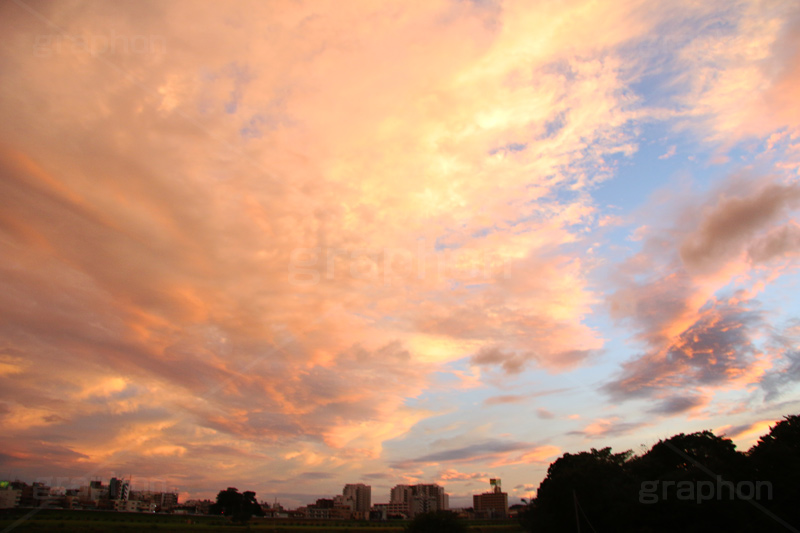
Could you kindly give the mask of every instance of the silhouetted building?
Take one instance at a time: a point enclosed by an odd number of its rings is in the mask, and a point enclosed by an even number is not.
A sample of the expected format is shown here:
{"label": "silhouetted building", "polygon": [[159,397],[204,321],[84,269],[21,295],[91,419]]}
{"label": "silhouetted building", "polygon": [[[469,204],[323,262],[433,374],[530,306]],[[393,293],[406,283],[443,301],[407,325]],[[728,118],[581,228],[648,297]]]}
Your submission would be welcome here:
{"label": "silhouetted building", "polygon": [[[318,519],[327,519],[331,518],[331,511],[334,507],[334,499],[329,499],[321,498],[316,500],[317,503],[309,505],[304,508],[304,515],[309,518]],[[343,500],[343,497],[339,497]],[[350,510],[348,507],[348,513]]]}
{"label": "silhouetted building", "polygon": [[369,515],[370,521],[384,521],[388,519],[388,504],[374,504],[371,509]]}
{"label": "silhouetted building", "polygon": [[174,492],[162,492],[160,506],[162,510],[168,510],[178,506],[178,493]]}
{"label": "silhouetted building", "polygon": [[84,506],[91,506],[96,507],[101,499],[108,499],[108,487],[103,487],[102,482],[98,480],[89,481],[89,485],[80,487],[78,494],[79,499]]}
{"label": "silhouetted building", "polygon": [[[183,504],[182,508],[187,509],[190,513],[197,514],[208,514],[211,506],[214,502],[210,500],[206,499],[202,500],[196,499],[192,499],[187,501]],[[261,503],[262,510],[269,509],[269,504]]]}
{"label": "silhouetted building", "polygon": [[120,497],[122,486],[122,480],[115,477],[111,477],[109,484],[109,499],[114,500],[120,499]]}
{"label": "silhouetted building", "polygon": [[10,487],[20,491],[19,506],[22,507],[33,507],[33,487],[22,481],[16,480],[10,483]]}
{"label": "silhouetted building", "polygon": [[32,487],[32,498],[34,507],[47,507],[53,505],[56,498],[52,497],[50,487],[41,482],[33,482]]}
{"label": "silhouetted building", "polygon": [[15,488],[7,481],[0,481],[0,509],[14,508],[19,506],[22,492],[21,488]]}
{"label": "silhouetted building", "polygon": [[473,495],[473,506],[476,518],[505,518],[508,514],[508,494],[501,491],[501,484],[499,479],[493,479],[489,481],[494,489],[490,492]]}
{"label": "silhouetted building", "polygon": [[332,508],[321,508],[311,505],[306,507],[305,516],[312,519],[327,519],[331,518],[331,512]]}
{"label": "silhouetted building", "polygon": [[130,499],[138,502],[139,509],[144,511],[161,510],[169,510],[177,506],[178,502],[178,494],[174,492],[166,492],[146,490],[142,491],[137,490],[130,493]]}
{"label": "silhouetted building", "polygon": [[332,509],[334,506],[334,500],[332,499],[321,498],[316,500],[316,502],[314,506],[319,509]]}

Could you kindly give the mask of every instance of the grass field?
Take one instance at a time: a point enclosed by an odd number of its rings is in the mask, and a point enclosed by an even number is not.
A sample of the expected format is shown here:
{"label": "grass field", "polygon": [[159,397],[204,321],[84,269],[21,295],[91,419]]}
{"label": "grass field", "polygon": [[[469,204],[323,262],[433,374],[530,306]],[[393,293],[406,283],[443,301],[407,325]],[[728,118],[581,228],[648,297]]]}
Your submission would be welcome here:
{"label": "grass field", "polygon": [[[49,532],[76,533],[139,532],[180,533],[212,531],[238,533],[245,531],[300,533],[322,533],[327,531],[341,533],[401,533],[406,523],[400,522],[389,523],[350,521],[332,521],[285,519],[254,519],[247,526],[233,525],[221,517],[124,513],[108,511],[84,511],[11,509],[0,511],[0,532]],[[519,526],[513,521],[478,521],[470,523],[470,530],[477,533],[521,533]]]}

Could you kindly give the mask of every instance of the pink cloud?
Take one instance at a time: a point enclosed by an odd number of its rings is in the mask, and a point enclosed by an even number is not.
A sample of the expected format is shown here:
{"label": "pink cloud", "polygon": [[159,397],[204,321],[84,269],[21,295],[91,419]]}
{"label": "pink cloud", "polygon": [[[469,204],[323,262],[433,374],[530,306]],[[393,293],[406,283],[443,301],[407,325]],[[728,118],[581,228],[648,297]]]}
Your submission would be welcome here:
{"label": "pink cloud", "polygon": [[583,430],[574,431],[570,434],[582,435],[588,439],[595,439],[599,437],[613,437],[630,433],[648,424],[644,422],[627,422],[616,416],[606,419],[598,419],[585,426]]}
{"label": "pink cloud", "polygon": [[[680,254],[684,264],[690,271],[705,272],[718,269],[720,264],[728,261],[743,249],[745,243],[752,240],[759,230],[768,227],[786,216],[787,212],[800,206],[800,189],[795,185],[768,184],[746,197],[741,192],[735,197],[722,197],[704,213],[697,230],[685,238],[680,248]],[[754,246],[767,246],[759,243]],[[781,237],[773,235],[773,239]],[[765,249],[762,253],[769,253]]]}

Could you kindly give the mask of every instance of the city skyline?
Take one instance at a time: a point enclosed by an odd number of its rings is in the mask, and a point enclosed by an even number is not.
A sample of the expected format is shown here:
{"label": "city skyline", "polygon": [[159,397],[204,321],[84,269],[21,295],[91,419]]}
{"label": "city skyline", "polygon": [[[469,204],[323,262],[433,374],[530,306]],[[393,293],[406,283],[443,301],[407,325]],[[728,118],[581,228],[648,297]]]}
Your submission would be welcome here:
{"label": "city skyline", "polygon": [[[75,500],[74,504],[98,505],[99,500],[136,500],[138,495],[167,494],[177,496],[181,492],[177,486],[167,488],[163,480],[137,480],[137,484],[133,485],[133,475],[127,478],[112,476],[105,485],[99,475],[90,479],[53,477],[40,477],[35,480],[6,479],[0,478],[0,489],[6,489],[15,484],[44,489],[39,496],[42,500],[49,500],[55,497],[70,494],[81,498]],[[344,485],[340,494],[326,495],[313,501],[302,502],[300,507],[319,505],[321,501],[327,501],[331,508],[335,506],[346,507],[366,519],[374,506],[385,506],[391,504],[405,504],[407,516],[409,503],[416,497],[434,500],[435,510],[449,510],[448,495],[443,487],[437,484],[397,484],[388,491],[384,500],[372,502],[372,486],[361,483],[349,483]],[[495,492],[499,492],[499,480],[491,479],[491,486]],[[412,508],[412,513],[429,512],[430,508],[416,509]],[[259,497],[260,503],[269,505],[274,503]],[[275,497],[274,504],[283,508],[282,504]],[[225,489],[230,490],[237,483],[232,483]],[[197,497],[186,501],[198,501]],[[173,506],[179,504],[176,498]],[[204,501],[214,501],[205,497]],[[332,496],[331,500],[324,497]]]}
{"label": "city skyline", "polygon": [[452,507],[467,507],[492,479],[502,478],[509,505],[531,496],[556,458],[597,446],[638,452],[671,435],[710,429],[746,450],[781,417],[800,412],[800,309],[797,302],[800,247],[800,5],[794,0],[566,2],[538,3],[495,0],[437,0],[416,5],[400,2],[118,2],[13,0],[0,4],[0,70],[0,386],[0,479],[120,477],[131,472],[181,489],[180,499],[210,498],[229,485],[297,506],[359,482],[386,493],[396,484],[447,486]]}

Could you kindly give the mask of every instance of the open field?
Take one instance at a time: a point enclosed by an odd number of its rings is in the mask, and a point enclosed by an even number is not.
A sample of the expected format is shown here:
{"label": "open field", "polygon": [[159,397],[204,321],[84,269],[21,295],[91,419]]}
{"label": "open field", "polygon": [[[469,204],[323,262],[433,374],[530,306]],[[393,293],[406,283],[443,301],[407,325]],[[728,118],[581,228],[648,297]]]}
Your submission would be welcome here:
{"label": "open field", "polygon": [[[180,533],[212,531],[217,532],[240,532],[249,530],[265,532],[310,533],[334,532],[343,533],[398,533],[404,530],[405,522],[377,523],[354,521],[331,521],[288,519],[254,519],[247,526],[233,525],[221,517],[125,513],[105,511],[28,510],[24,509],[0,510],[0,532],[50,532],[74,533],[139,532]],[[513,521],[477,521],[470,524],[471,531],[478,533],[521,533],[519,526]]]}

